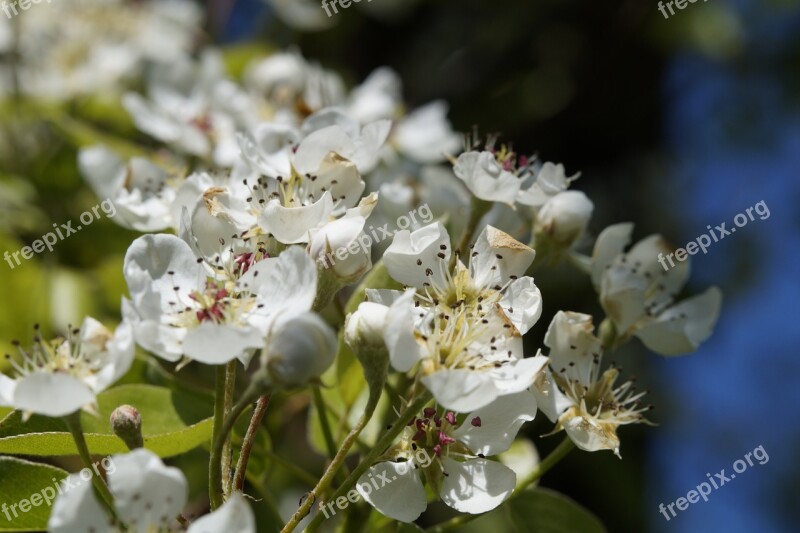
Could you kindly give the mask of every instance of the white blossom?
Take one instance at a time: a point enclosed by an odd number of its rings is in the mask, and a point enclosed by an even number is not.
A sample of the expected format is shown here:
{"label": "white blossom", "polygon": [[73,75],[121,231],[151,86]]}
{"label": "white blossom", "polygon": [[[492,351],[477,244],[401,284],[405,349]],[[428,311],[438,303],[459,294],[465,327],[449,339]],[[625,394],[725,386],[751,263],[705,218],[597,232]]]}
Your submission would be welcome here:
{"label": "white blossom", "polygon": [[92,317],[87,317],[80,328],[70,332],[66,339],[58,338],[51,341],[42,340],[37,332],[34,347],[29,351],[19,348],[22,358],[19,362],[7,355],[8,361],[17,375],[14,379],[0,373],[0,406],[7,406],[23,411],[25,418],[33,413],[54,417],[64,416],[83,409],[96,411],[96,395],[103,391],[125,374],[133,363],[134,349],[131,325],[123,321],[113,333]]}
{"label": "white blossom", "polygon": [[591,269],[592,282],[600,295],[600,303],[614,324],[617,336],[622,340],[635,335],[650,349],[663,355],[678,355],[693,352],[710,336],[719,315],[722,295],[718,288],[712,287],[701,294],[675,304],[675,298],[683,287],[689,275],[689,262],[678,262],[674,268],[664,270],[658,262],[659,255],[673,252],[672,247],[659,235],[653,235],[635,244],[627,253],[623,251],[630,242],[633,225],[627,223],[610,226],[599,235],[594,248]]}
{"label": "white blossom", "polygon": [[417,365],[422,381],[441,405],[458,412],[466,412],[487,405],[499,396],[516,393],[529,387],[544,362],[543,358],[522,358],[522,335],[532,327],[541,314],[541,296],[532,279],[523,274],[534,258],[534,251],[495,228],[487,227],[479,236],[470,253],[469,268],[458,259],[451,274],[449,237],[443,226],[437,222],[414,232],[403,231],[396,234],[393,242],[384,255],[384,262],[393,279],[416,289],[412,297],[384,292],[368,292],[369,300],[389,306],[387,317],[387,343],[393,368],[405,373]]}
{"label": "white blossom", "polygon": [[523,423],[534,419],[537,407],[533,396],[527,391],[500,397],[482,408],[461,416],[451,411],[441,412],[435,408],[427,408],[408,425],[398,443],[387,452],[388,460],[376,464],[360,477],[356,487],[361,496],[385,516],[404,522],[412,522],[427,508],[427,499],[421,476],[428,480],[443,502],[457,511],[474,514],[485,513],[497,507],[512,494],[516,483],[516,475],[509,467],[486,457],[497,455],[510,447]]}
{"label": "white blossom", "polygon": [[618,426],[635,423],[648,423],[642,416],[651,406],[641,406],[639,401],[647,392],[637,392],[631,381],[615,386],[620,371],[612,367],[601,373],[602,348],[599,339],[594,335],[591,315],[559,311],[551,322],[545,337],[545,345],[550,348],[546,370],[537,377],[533,391],[539,407],[550,420],[557,423],[555,431],[564,430],[577,447],[586,451],[611,450],[618,455],[620,444],[617,432]]}
{"label": "white blossom", "polygon": [[95,146],[83,149],[79,153],[79,166],[85,178],[98,196],[112,201],[117,210],[114,220],[124,227],[144,232],[158,231],[178,226],[172,216],[172,206],[176,199],[176,186],[179,178],[148,159],[140,157],[132,158],[127,164],[110,149],[104,146]]}
{"label": "white blossom", "polygon": [[187,502],[188,486],[185,476],[177,468],[165,466],[158,456],[146,449],[138,449],[124,455],[115,455],[109,459],[115,467],[107,472],[109,489],[114,499],[115,511],[125,527],[110,525],[110,518],[94,494],[91,483],[87,483],[79,474],[72,474],[66,482],[70,489],[59,494],[53,505],[53,510],[48,523],[48,530],[52,533],[69,533],[79,531],[146,533],[154,531],[186,531],[190,533],[202,533],[208,531],[224,531],[234,533],[256,532],[254,515],[248,503],[240,493],[234,493],[223,506],[216,511],[197,520],[184,530],[178,523],[176,518],[182,513]]}
{"label": "white blossom", "polygon": [[155,138],[186,154],[203,158],[223,167],[232,166],[240,155],[236,135],[238,131],[252,129],[256,124],[256,119],[253,115],[253,103],[247,94],[233,82],[226,78],[221,58],[215,53],[208,50],[197,64],[184,59],[156,68],[149,79],[147,98],[135,93],[129,93],[124,96],[123,103],[140,129]]}
{"label": "white blossom", "polygon": [[[135,240],[128,250],[123,267],[131,298],[123,301],[123,313],[133,324],[135,338],[140,345],[168,361],[177,361],[183,356],[209,364],[223,364],[235,358],[247,361],[253,349],[262,347],[266,335],[274,325],[310,310],[316,295],[316,269],[313,262],[305,252],[295,247],[286,250],[278,257],[264,259],[255,263],[247,262],[247,270],[235,280],[220,281],[210,275],[218,269],[215,263],[208,265],[198,258],[186,242],[172,235],[146,235]],[[231,258],[231,269],[236,268],[237,260],[248,257]]]}

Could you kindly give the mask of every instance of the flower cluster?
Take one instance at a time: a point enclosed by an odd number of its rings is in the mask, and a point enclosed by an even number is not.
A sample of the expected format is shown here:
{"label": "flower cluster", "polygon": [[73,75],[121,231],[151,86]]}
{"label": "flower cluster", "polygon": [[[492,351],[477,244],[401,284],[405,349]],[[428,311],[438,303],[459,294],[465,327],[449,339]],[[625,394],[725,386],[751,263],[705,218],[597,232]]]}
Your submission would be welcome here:
{"label": "flower cluster", "polygon": [[[503,454],[525,438],[522,428],[541,411],[579,450],[621,452],[619,426],[646,422],[643,394],[602,358],[635,337],[656,354],[671,356],[693,352],[711,335],[721,307],[721,292],[717,288],[675,303],[688,278],[688,261],[664,272],[657,260],[670,246],[657,234],[629,247],[633,224],[613,224],[594,237],[589,227],[595,206],[562,165],[523,154],[497,137],[456,134],[441,100],[408,111],[398,74],[381,67],[350,91],[340,76],[290,50],[252,59],[238,78],[229,74],[220,49],[194,47],[199,17],[193,2],[86,1],[80,19],[60,3],[25,15],[20,50],[20,89],[31,98],[56,95],[63,99],[108,90],[146,143],[105,143],[102,135],[81,146],[77,163],[91,189],[117,206],[116,223],[140,234],[128,244],[121,272],[128,290],[120,305],[121,324],[112,332],[90,317],[64,337],[44,341],[37,327],[33,347],[8,356],[9,375],[0,374],[0,406],[18,409],[26,421],[32,414],[65,418],[83,455],[90,455],[79,426],[80,412],[98,413],[98,397],[132,367],[136,345],[177,385],[189,366],[216,371],[209,474],[210,514],[190,524],[183,516],[187,506],[187,480],[179,470],[165,466],[140,433],[144,420],[128,405],[115,418],[131,416],[129,454],[115,456],[116,471],[59,497],[49,522],[51,531],[256,531],[255,517],[246,498],[248,462],[270,397],[312,392],[330,456],[329,467],[282,531],[291,532],[337,481],[334,496],[353,487],[381,514],[401,522],[414,522],[435,497],[461,513],[480,514],[496,508],[536,480],[543,471],[505,464]],[[568,261],[595,287],[604,316],[596,333],[592,315],[557,309],[538,350],[534,327],[542,316],[548,287],[534,283],[533,272]],[[432,216],[424,222],[414,221],[381,246],[365,236],[367,224],[388,224],[424,204]],[[335,477],[356,441],[366,445],[359,464],[345,481]],[[241,439],[232,437],[239,416],[255,404],[251,425]],[[88,43],[81,25],[104,26],[107,14],[111,22]],[[364,370],[363,376],[343,371],[354,353]],[[357,250],[327,266],[320,259],[350,248]],[[362,488],[374,477],[393,480],[374,490]],[[276,1],[282,17],[303,8]],[[344,436],[331,432],[327,415],[334,413]],[[42,28],[60,27],[42,44]],[[364,407],[357,421],[344,409]],[[345,381],[360,382],[344,398]],[[0,47],[6,32],[0,16]],[[0,93],[11,90],[0,77]]]}

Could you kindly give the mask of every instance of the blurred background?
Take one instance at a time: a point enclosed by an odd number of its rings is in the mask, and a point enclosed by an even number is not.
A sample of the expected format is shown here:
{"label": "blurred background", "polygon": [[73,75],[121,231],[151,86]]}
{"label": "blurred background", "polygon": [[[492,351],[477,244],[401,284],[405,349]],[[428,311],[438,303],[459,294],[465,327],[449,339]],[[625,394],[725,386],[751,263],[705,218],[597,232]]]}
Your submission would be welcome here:
{"label": "blurred background", "polygon": [[[329,18],[316,2],[240,0],[207,3],[206,39],[240,51],[255,41],[266,50],[297,46],[306,57],[342,73],[349,86],[359,83],[374,69],[385,64],[400,73],[406,101],[413,107],[440,98],[450,103],[450,118],[458,131],[499,132],[520,151],[565,164],[569,174],[583,173],[573,187],[587,193],[597,207],[590,227],[594,236],[611,223],[635,221],[635,240],[657,232],[679,247],[724,221],[730,227],[734,217],[762,200],[769,208],[770,218],[757,219],[692,259],[692,274],[686,293],[696,294],[711,284],[721,286],[726,299],[714,336],[690,357],[666,359],[649,352],[636,340],[614,355],[615,361],[650,390],[655,428],[635,426],[621,429],[623,461],[608,453],[573,453],[540,483],[562,491],[595,513],[614,532],[796,531],[800,468],[795,458],[800,445],[800,371],[798,318],[800,242],[800,4],[789,0],[713,0],[691,4],[665,19],[654,0],[563,1],[375,0],[350,7]],[[118,321],[119,298],[125,291],[120,271],[122,254],[135,235],[103,219],[91,233],[80,233],[16,269],[0,264],[0,346],[7,351],[10,339],[31,337],[31,324],[41,322],[57,332],[86,313]],[[53,222],[68,221],[98,202],[76,171],[75,148],[58,134],[70,124],[44,125],[6,101],[0,108],[0,251],[18,249],[47,231]],[[536,272],[544,300],[544,315],[526,342],[532,351],[540,344],[547,324],[559,308],[592,313],[599,324],[602,315],[590,283],[564,265]],[[767,451],[769,462],[751,468],[668,522],[658,510],[698,485],[760,445]],[[121,110],[82,101],[69,112],[101,122]],[[561,438],[537,438],[552,426],[541,417],[528,428],[544,456]],[[487,529],[477,520],[470,530]]]}

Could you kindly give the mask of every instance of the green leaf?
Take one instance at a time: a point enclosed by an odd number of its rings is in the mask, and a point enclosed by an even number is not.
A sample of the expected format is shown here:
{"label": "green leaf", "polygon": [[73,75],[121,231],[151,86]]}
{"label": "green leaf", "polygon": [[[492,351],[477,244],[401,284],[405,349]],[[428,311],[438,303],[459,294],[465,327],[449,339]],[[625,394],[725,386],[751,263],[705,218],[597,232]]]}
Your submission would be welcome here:
{"label": "green leaf", "polygon": [[547,489],[538,488],[524,491],[515,495],[498,509],[473,522],[464,525],[458,530],[467,533],[478,533],[488,529],[518,531],[525,531],[529,533],[605,533],[606,529],[596,516],[563,494]]}
{"label": "green leaf", "polygon": [[578,531],[582,533],[604,533],[606,529],[597,517],[568,497],[560,493],[546,489],[538,489],[523,492],[510,501],[510,509],[514,522],[524,526],[527,531],[538,533],[568,533]]}
{"label": "green leaf", "polygon": [[[68,476],[67,472],[52,466],[34,463],[11,457],[0,457],[0,486],[0,502],[8,506],[0,516],[0,532],[21,531],[42,531],[46,530],[53,499],[57,493],[56,482]],[[39,503],[34,507],[32,500]],[[26,513],[22,511],[28,509]]]}
{"label": "green leaf", "polygon": [[[211,432],[212,419],[207,416],[213,411],[205,396],[184,391],[177,392],[165,388],[148,385],[125,385],[106,391],[98,396],[98,416],[82,413],[81,418],[89,449],[94,455],[104,455],[128,452],[127,447],[111,430],[108,420],[113,410],[123,404],[131,405],[140,410],[145,447],[162,457],[169,457],[184,453],[209,441]],[[13,412],[0,421],[0,454],[39,456],[52,456],[75,455],[77,451],[71,436],[61,420],[35,416],[23,423],[21,412]]]}

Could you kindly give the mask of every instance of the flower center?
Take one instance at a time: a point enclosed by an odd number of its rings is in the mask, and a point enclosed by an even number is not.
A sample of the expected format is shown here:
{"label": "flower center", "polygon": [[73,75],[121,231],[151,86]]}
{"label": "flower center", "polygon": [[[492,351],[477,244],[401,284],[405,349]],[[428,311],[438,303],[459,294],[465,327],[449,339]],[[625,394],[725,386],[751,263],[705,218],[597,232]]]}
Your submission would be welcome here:
{"label": "flower center", "polygon": [[10,354],[6,354],[5,358],[21,378],[35,372],[64,373],[83,379],[88,377],[99,371],[102,366],[106,343],[111,339],[111,333],[105,332],[102,336],[92,338],[91,343],[85,345],[81,342],[79,329],[71,329],[67,339],[57,338],[50,341],[43,341],[39,333],[39,326],[35,325],[34,347],[29,351],[24,350],[18,341],[11,341],[17,348],[21,356],[21,361],[14,360]]}
{"label": "flower center", "polygon": [[[415,452],[422,450],[438,458],[452,454],[469,456],[473,455],[469,448],[455,438],[450,435],[455,429],[461,426],[454,412],[450,411],[439,414],[435,408],[431,407],[424,409],[422,416],[415,417],[408,425],[404,443]],[[482,422],[480,417],[475,417],[468,421],[463,421],[477,427],[481,427]]]}

